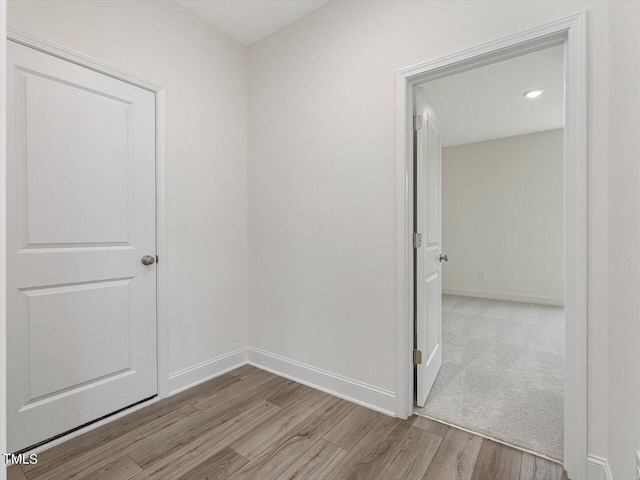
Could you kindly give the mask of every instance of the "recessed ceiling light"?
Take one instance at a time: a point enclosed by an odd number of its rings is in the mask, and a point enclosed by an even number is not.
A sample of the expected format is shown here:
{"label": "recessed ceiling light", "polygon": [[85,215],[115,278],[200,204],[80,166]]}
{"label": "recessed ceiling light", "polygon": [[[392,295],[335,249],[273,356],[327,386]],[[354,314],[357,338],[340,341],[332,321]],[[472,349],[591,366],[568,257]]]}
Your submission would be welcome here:
{"label": "recessed ceiling light", "polygon": [[525,92],[524,95],[525,97],[529,99],[533,99],[538,97],[545,91],[541,89],[536,89],[538,90],[533,90]]}

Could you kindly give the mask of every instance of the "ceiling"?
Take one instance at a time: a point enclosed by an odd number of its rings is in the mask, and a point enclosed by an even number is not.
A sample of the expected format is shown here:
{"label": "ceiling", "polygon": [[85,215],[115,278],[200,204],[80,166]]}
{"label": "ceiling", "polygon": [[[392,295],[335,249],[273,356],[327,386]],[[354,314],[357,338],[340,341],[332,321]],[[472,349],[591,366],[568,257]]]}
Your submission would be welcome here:
{"label": "ceiling", "polygon": [[[430,82],[423,85],[440,120],[442,131],[442,146],[451,146],[559,128],[564,127],[564,75],[563,46],[558,46],[511,59]],[[544,89],[544,93],[536,99],[526,99],[523,94],[534,89]]]}
{"label": "ceiling", "polygon": [[330,2],[332,0],[174,0],[179,4],[193,13],[199,16],[218,29],[245,45],[250,45]]}

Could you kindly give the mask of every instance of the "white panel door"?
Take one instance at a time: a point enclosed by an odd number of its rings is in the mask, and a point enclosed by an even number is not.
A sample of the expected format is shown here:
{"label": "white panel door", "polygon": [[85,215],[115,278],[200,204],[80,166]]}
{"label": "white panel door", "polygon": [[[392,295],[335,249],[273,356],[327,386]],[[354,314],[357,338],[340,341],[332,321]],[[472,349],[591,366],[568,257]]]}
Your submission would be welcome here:
{"label": "white panel door", "polygon": [[8,163],[7,167],[8,271],[8,447],[12,453],[157,394],[156,339],[156,265],[142,265],[141,256],[155,256],[155,99],[154,93],[14,42],[8,42]]}
{"label": "white panel door", "polygon": [[423,88],[417,86],[414,91],[415,101],[415,115],[419,118],[416,127],[416,230],[421,236],[421,246],[416,248],[416,340],[417,348],[421,353],[422,361],[417,366],[417,405],[423,407],[442,364],[441,255],[441,139],[440,124]]}

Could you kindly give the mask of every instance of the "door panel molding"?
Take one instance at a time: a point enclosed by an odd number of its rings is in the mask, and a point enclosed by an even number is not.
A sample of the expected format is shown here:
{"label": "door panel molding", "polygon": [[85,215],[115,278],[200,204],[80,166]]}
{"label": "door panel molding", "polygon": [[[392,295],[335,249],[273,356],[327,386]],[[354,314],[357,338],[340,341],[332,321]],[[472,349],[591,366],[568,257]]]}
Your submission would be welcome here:
{"label": "door panel molding", "polygon": [[[156,231],[155,235],[156,249],[159,260],[156,267],[156,284],[155,293],[156,297],[157,367],[157,376],[158,398],[168,397],[169,370],[168,365],[168,267],[167,181],[166,134],[166,93],[163,85],[136,76],[78,52],[11,27],[7,27],[6,39],[118,80],[152,92],[155,100],[155,187]],[[71,250],[86,250],[89,255],[95,250],[112,249],[127,251],[129,248],[126,243],[95,244],[90,242],[82,244],[39,243],[26,245],[21,253],[28,254],[35,251],[49,251],[53,254]],[[6,391],[6,380],[3,374],[0,391]],[[6,342],[4,334],[1,342]],[[124,374],[120,371],[111,374]],[[5,344],[2,351],[6,351]]]}
{"label": "door panel molding", "polygon": [[565,45],[565,68],[566,82],[565,105],[565,307],[566,316],[565,337],[565,457],[564,466],[571,478],[586,479],[587,465],[587,173],[587,98],[586,11],[463,51],[400,70],[396,76],[396,213],[395,238],[396,290],[396,416],[406,418],[413,413],[413,315],[414,303],[413,282],[414,276],[413,253],[413,187],[414,183],[413,160],[413,86],[556,45]]}

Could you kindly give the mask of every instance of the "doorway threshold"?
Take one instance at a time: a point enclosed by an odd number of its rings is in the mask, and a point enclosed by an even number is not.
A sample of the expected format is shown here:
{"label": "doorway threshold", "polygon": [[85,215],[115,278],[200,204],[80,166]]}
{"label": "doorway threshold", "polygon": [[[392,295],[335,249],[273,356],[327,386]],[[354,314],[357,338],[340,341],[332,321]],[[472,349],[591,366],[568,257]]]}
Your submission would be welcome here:
{"label": "doorway threshold", "polygon": [[548,456],[525,448],[520,446],[514,445],[491,436],[474,431],[464,427],[429,416],[421,412],[419,407],[414,406],[413,414],[448,426],[460,430],[467,432],[492,441],[515,449],[544,459],[562,466],[563,464],[563,460],[556,459]]}

